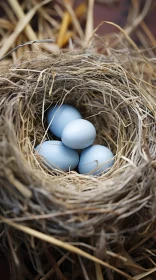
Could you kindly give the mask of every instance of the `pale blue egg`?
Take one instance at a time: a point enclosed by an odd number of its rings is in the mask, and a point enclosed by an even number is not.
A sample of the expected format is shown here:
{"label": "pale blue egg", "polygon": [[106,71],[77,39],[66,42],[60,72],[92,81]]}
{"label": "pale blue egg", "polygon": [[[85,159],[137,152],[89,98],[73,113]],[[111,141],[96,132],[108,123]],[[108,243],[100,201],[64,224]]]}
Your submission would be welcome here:
{"label": "pale blue egg", "polygon": [[78,164],[79,160],[79,156],[77,152],[76,151],[65,146],[64,145],[61,141],[46,141],[41,144],[40,144],[35,148],[36,152],[44,158],[45,162],[49,165],[54,169],[60,169],[64,171],[67,171],[75,169],[75,168]]}
{"label": "pale blue egg", "polygon": [[75,120],[66,125],[62,133],[62,142],[68,147],[74,149],[83,149],[91,145],[94,141],[96,137],[96,131],[94,126],[93,125],[93,124],[86,120],[82,119],[77,119],[79,120]]}
{"label": "pale blue egg", "polygon": [[70,122],[77,119],[82,119],[82,117],[78,110],[72,106],[66,104],[62,104],[64,105],[58,106],[58,105],[50,107],[47,112],[47,120],[48,126],[50,123],[49,129],[54,135],[60,138],[61,138],[62,132],[65,126]]}
{"label": "pale blue egg", "polygon": [[79,173],[83,174],[87,174],[89,173],[93,175],[97,175],[102,173],[102,172],[106,171],[113,165],[114,161],[114,156],[110,149],[104,146],[100,145],[93,145],[83,150],[80,156],[80,160],[79,162],[78,169]]}

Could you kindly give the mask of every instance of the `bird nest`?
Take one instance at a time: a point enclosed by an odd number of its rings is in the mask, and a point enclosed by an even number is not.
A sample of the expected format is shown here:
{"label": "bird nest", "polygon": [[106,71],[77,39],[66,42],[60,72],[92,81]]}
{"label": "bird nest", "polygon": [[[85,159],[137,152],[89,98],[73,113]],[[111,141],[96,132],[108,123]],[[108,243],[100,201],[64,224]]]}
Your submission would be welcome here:
{"label": "bird nest", "polygon": [[[130,279],[138,273],[143,273],[145,268],[152,268],[152,263],[144,265],[142,261],[135,263],[131,260],[131,266],[127,265],[128,256],[132,256],[140,242],[150,234],[149,238],[153,237],[152,233],[156,216],[156,196],[155,187],[156,177],[155,170],[156,148],[154,135],[156,130],[155,123],[156,101],[154,90],[154,60],[147,58],[144,53],[127,50],[121,51],[110,50],[110,55],[97,54],[89,50],[63,52],[56,55],[49,55],[38,53],[27,53],[15,64],[1,70],[0,79],[0,202],[0,209],[2,224],[3,241],[7,239],[15,261],[19,262],[17,248],[26,248],[30,255],[31,264],[38,273],[44,275],[49,269],[44,263],[43,258],[45,251],[43,243],[36,240],[43,240],[50,243],[58,258],[58,254],[77,253],[81,266],[91,267],[91,263],[83,262],[81,256],[89,259],[101,267],[101,273],[109,279],[110,272],[118,280],[117,274],[123,274],[124,279]],[[80,175],[75,171],[64,172],[57,170],[48,170],[35,152],[34,147],[43,141],[54,138],[48,132],[45,118],[46,110],[53,104],[60,105],[64,103],[72,105],[78,109],[84,118],[92,122],[96,128],[97,134],[96,143],[109,147],[115,156],[114,164],[110,170],[100,176]],[[93,277],[100,270],[91,268]],[[74,261],[70,259],[70,271]]]}

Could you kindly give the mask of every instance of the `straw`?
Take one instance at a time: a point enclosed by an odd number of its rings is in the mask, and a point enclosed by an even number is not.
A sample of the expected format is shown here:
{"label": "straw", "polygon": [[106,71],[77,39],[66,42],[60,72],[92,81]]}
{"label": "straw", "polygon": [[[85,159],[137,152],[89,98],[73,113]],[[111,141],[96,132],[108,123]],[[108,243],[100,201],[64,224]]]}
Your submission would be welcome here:
{"label": "straw", "polygon": [[94,262],[102,265],[109,268],[126,277],[127,277],[128,280],[132,280],[133,278],[122,271],[97,258],[74,246],[54,238],[54,237],[46,235],[42,233],[32,229],[12,222],[2,217],[0,217],[3,222],[9,225],[30,235],[35,237],[52,244],[60,247],[74,253],[86,258]]}
{"label": "straw", "polygon": [[[36,13],[37,9],[46,4],[50,1],[48,0],[46,0],[39,4],[28,12],[25,16],[21,18],[16,26],[16,27],[13,33],[5,40],[5,44],[1,47],[0,52],[1,58],[3,57],[6,52],[7,52],[14,42],[23,29],[27,26],[28,22],[31,20],[35,13]],[[34,42],[34,39],[33,40]]]}
{"label": "straw", "polygon": [[[8,1],[14,12],[17,16],[19,20],[24,18],[25,16],[25,15],[20,5],[17,0],[8,0]],[[32,40],[33,41],[37,40],[37,37],[34,31],[28,23],[26,26],[25,24],[25,32],[27,36],[30,41]],[[46,0],[47,4],[49,1],[47,2]],[[35,9],[34,13],[36,11]],[[30,19],[29,20],[30,22]]]}
{"label": "straw", "polygon": [[[40,273],[45,274],[52,268],[40,262],[45,257],[44,242],[48,242],[50,250],[57,250],[56,257],[52,251],[54,271],[59,274],[64,272],[60,266],[60,272],[55,262],[68,252],[71,252],[71,266],[67,264],[67,271],[77,263],[80,275],[90,279],[93,272],[96,277],[117,277],[118,273],[128,278],[142,277],[142,273],[152,273],[154,268],[153,243],[155,236],[155,182],[156,178],[155,167],[156,152],[155,147],[155,115],[156,109],[155,86],[155,59],[138,49],[131,43],[131,49],[125,48],[120,50],[109,48],[110,55],[105,55],[93,52],[100,43],[96,41],[90,49],[67,51],[52,55],[39,52],[29,52],[24,55],[11,67],[4,67],[0,77],[0,105],[1,109],[0,130],[0,160],[1,184],[0,193],[1,215],[3,220],[8,226],[1,225],[6,235],[9,229],[9,244],[13,259],[20,260],[14,246],[19,243],[19,251],[22,250],[20,240],[27,249],[36,278]],[[77,108],[85,119],[89,120],[96,126],[97,138],[95,143],[104,145],[110,148],[114,154],[115,163],[109,171],[97,177],[80,174],[75,170],[67,172],[49,169],[45,166],[42,158],[34,152],[34,147],[46,140],[53,139],[48,132],[46,121],[46,110],[52,105],[70,104]],[[49,261],[51,257],[45,256]],[[105,44],[100,47],[105,48]]]}
{"label": "straw", "polygon": [[88,8],[87,19],[86,23],[85,36],[85,41],[87,45],[90,39],[93,34],[94,26],[93,18],[94,4],[94,0],[89,0]]}

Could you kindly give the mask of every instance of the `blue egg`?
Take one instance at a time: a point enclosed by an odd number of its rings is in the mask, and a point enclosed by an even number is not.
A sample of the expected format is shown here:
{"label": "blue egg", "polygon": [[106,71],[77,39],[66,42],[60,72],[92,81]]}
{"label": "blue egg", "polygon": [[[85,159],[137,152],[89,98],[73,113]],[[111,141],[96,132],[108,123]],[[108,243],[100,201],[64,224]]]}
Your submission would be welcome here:
{"label": "blue egg", "polygon": [[50,107],[47,112],[47,120],[48,126],[50,123],[49,129],[54,135],[60,138],[61,138],[64,127],[70,122],[77,119],[82,119],[82,117],[78,110],[72,106],[65,104],[61,105],[63,106],[58,106],[58,105]]}
{"label": "blue egg", "polygon": [[74,149],[83,149],[93,144],[94,141],[96,136],[96,131],[94,126],[93,125],[93,124],[86,120],[82,119],[76,119],[78,120],[74,120],[66,125],[62,133],[62,142],[68,147]]}
{"label": "blue egg", "polygon": [[53,168],[51,169],[56,169],[66,171],[73,170],[78,164],[79,160],[79,156],[77,152],[63,145],[64,144],[60,141],[46,141],[41,144],[38,145],[35,149],[38,154],[42,156],[47,164]]}
{"label": "blue egg", "polygon": [[87,148],[83,150],[80,156],[80,160],[79,162],[78,169],[79,173],[83,174],[87,174],[89,173],[93,175],[97,175],[100,174],[105,171],[105,172],[113,165],[114,161],[114,156],[110,149],[104,146],[100,145],[94,145],[92,146]]}

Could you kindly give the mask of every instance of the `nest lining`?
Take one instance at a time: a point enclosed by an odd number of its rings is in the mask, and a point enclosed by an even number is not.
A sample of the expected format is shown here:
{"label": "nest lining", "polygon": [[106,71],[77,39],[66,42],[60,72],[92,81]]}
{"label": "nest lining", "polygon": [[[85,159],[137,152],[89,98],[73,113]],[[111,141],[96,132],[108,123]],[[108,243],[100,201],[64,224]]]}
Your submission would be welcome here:
{"label": "nest lining", "polygon": [[[154,219],[155,215],[155,182],[156,178],[154,166],[154,161],[156,156],[155,141],[155,119],[156,99],[154,94],[152,65],[153,61],[149,63],[140,56],[130,55],[113,54],[109,57],[102,55],[83,51],[78,53],[74,52],[51,55],[32,54],[28,57],[24,58],[0,75],[0,107],[1,113],[0,128],[0,158],[1,166],[0,170],[1,184],[0,194],[1,214],[16,221],[20,221],[29,226],[42,231],[70,241],[78,237],[92,237],[98,238],[101,230],[105,232],[106,244],[116,243],[129,233],[133,236],[140,227]],[[56,171],[49,172],[34,152],[34,147],[42,141],[53,138],[53,136],[47,133],[47,125],[45,121],[45,111],[53,104],[62,104],[64,103],[71,104],[79,110],[85,119],[89,120],[96,126],[97,134],[96,143],[108,146],[115,155],[115,163],[109,172],[99,177],[78,174],[75,170],[68,173]],[[35,218],[43,215],[45,219]],[[147,68],[151,72],[148,76]]]}

